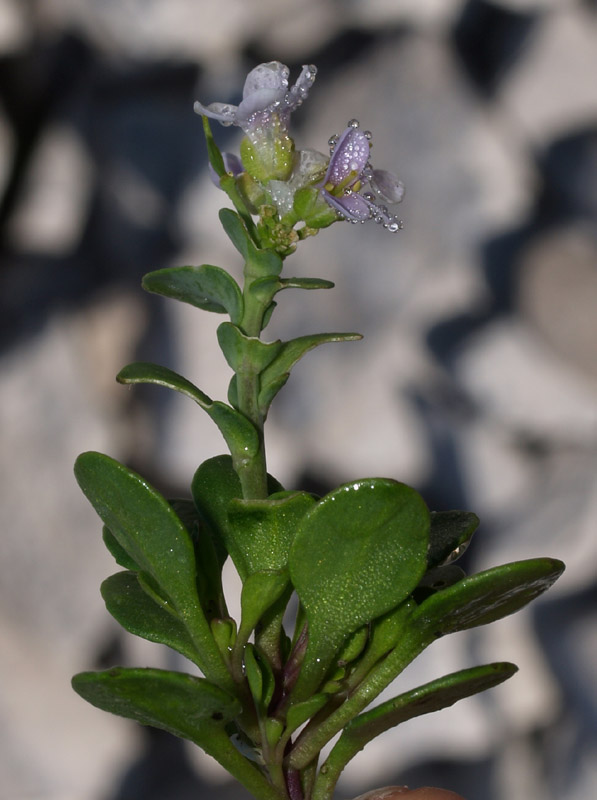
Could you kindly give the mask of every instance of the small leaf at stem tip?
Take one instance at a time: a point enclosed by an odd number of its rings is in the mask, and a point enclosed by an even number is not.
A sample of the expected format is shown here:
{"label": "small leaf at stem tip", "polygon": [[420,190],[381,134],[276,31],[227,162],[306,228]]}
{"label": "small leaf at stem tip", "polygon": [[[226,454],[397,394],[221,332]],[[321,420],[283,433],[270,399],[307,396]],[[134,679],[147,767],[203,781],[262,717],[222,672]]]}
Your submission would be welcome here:
{"label": "small leaf at stem tip", "polygon": [[238,324],[242,318],[244,305],[241,291],[235,280],[222,268],[210,265],[167,268],[151,272],[144,276],[142,284],[147,291],[188,303],[198,308],[217,313],[228,313],[233,323]]}

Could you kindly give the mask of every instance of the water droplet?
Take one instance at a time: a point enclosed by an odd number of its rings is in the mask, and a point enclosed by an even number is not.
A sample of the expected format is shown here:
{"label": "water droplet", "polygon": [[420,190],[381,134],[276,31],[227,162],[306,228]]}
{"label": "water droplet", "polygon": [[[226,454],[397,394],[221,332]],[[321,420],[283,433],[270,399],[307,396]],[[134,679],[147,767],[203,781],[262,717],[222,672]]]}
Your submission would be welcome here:
{"label": "water droplet", "polygon": [[335,134],[330,137],[328,141],[328,146],[329,144],[330,148],[334,148],[338,141],[339,136]]}
{"label": "water droplet", "polygon": [[371,131],[367,130],[365,132],[364,130],[364,135],[367,140],[371,140],[372,139],[372,135]]}
{"label": "water droplet", "polygon": [[354,119],[349,120],[346,127],[350,127],[355,129],[359,127],[360,124],[358,120],[353,118]]}

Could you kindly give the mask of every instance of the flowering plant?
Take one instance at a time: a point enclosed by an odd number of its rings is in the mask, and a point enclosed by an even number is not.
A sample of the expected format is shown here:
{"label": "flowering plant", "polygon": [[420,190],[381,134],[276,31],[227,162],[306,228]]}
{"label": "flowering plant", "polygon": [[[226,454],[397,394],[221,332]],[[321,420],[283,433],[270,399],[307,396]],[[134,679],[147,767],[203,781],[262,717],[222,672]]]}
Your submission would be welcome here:
{"label": "flowering plant", "polygon": [[[424,648],[443,635],[491,622],[516,611],[548,588],[564,570],[559,560],[540,558],[503,565],[468,577],[454,562],[465,550],[477,526],[477,516],[467,511],[430,512],[416,490],[394,480],[378,477],[355,480],[320,498],[304,491],[286,490],[266,470],[264,426],[272,400],[288,380],[292,367],[308,351],[323,343],[360,339],[357,333],[312,333],[287,341],[261,339],[280,290],[333,288],[331,282],[317,278],[282,277],[283,264],[301,240],[342,219],[356,223],[374,220],[390,232],[402,226],[387,206],[401,201],[404,189],[395,176],[370,164],[371,135],[352,119],[341,135],[330,138],[330,157],[312,150],[297,151],[289,132],[290,114],[305,100],[317,70],[305,66],[296,84],[289,89],[287,67],[275,61],[257,67],[248,75],[240,105],[196,103],[203,121],[212,178],[234,207],[220,210],[221,225],[244,261],[244,286],[219,266],[207,265],[161,269],[144,276],[144,289],[230,318],[218,327],[218,342],[233,373],[226,402],[214,400],[185,378],[166,367],[148,363],[130,363],[116,377],[123,384],[150,383],[168,387],[193,399],[218,426],[230,452],[202,462],[193,477],[190,498],[167,500],[137,474],[106,455],[87,451],[75,463],[76,480],[104,522],[103,541],[123,570],[104,581],[101,590],[108,610],[127,631],[173,648],[195,665],[205,677],[158,669],[120,668],[80,673],[72,679],[75,690],[95,706],[192,740],[217,760],[259,800],[329,800],[343,767],[372,739],[395,725],[501,683],[517,670],[511,663],[492,663],[444,676],[369,709],[369,705]],[[229,556],[242,580],[240,620],[231,619],[222,583],[222,566]],[[219,153],[207,118],[243,129],[240,156]],[[320,752],[339,733],[339,737],[321,765]]]}

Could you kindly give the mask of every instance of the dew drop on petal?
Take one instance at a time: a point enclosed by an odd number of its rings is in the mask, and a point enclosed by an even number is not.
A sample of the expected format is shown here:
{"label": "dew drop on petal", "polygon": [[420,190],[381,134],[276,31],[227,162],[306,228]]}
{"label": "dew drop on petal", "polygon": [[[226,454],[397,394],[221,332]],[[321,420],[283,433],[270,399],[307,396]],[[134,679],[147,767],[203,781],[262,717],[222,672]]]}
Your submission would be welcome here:
{"label": "dew drop on petal", "polygon": [[354,119],[349,120],[347,124],[347,127],[355,128],[355,129],[359,127],[360,124],[358,120],[353,118]]}

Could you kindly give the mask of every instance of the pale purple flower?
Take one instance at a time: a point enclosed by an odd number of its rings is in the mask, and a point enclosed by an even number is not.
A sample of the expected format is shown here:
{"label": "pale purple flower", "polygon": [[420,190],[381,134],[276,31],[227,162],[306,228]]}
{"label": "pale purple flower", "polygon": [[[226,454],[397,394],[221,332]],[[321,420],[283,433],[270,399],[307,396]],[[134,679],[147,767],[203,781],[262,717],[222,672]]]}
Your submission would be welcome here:
{"label": "pale purple flower", "polygon": [[[371,136],[369,132],[360,130],[358,121],[352,119],[340,137],[335,136],[330,139],[330,159],[322,188],[323,197],[338,213],[342,217],[353,222],[364,222],[372,218],[387,229],[394,232],[402,228],[402,224],[378,199],[393,204],[401,202],[404,192],[404,186],[393,174],[384,170],[374,170],[369,162]],[[374,191],[361,192],[368,185]]]}
{"label": "pale purple flower", "polygon": [[289,68],[277,61],[257,65],[247,76],[243,91],[243,98],[238,106],[230,104],[214,102],[204,107],[198,100],[194,105],[194,110],[198,113],[219,121],[222,125],[235,125],[240,127],[247,133],[257,126],[261,127],[269,122],[272,114],[276,115],[285,129],[290,115],[304,101],[315,79],[316,67],[312,65],[304,65],[296,83],[290,89],[288,84]]}

